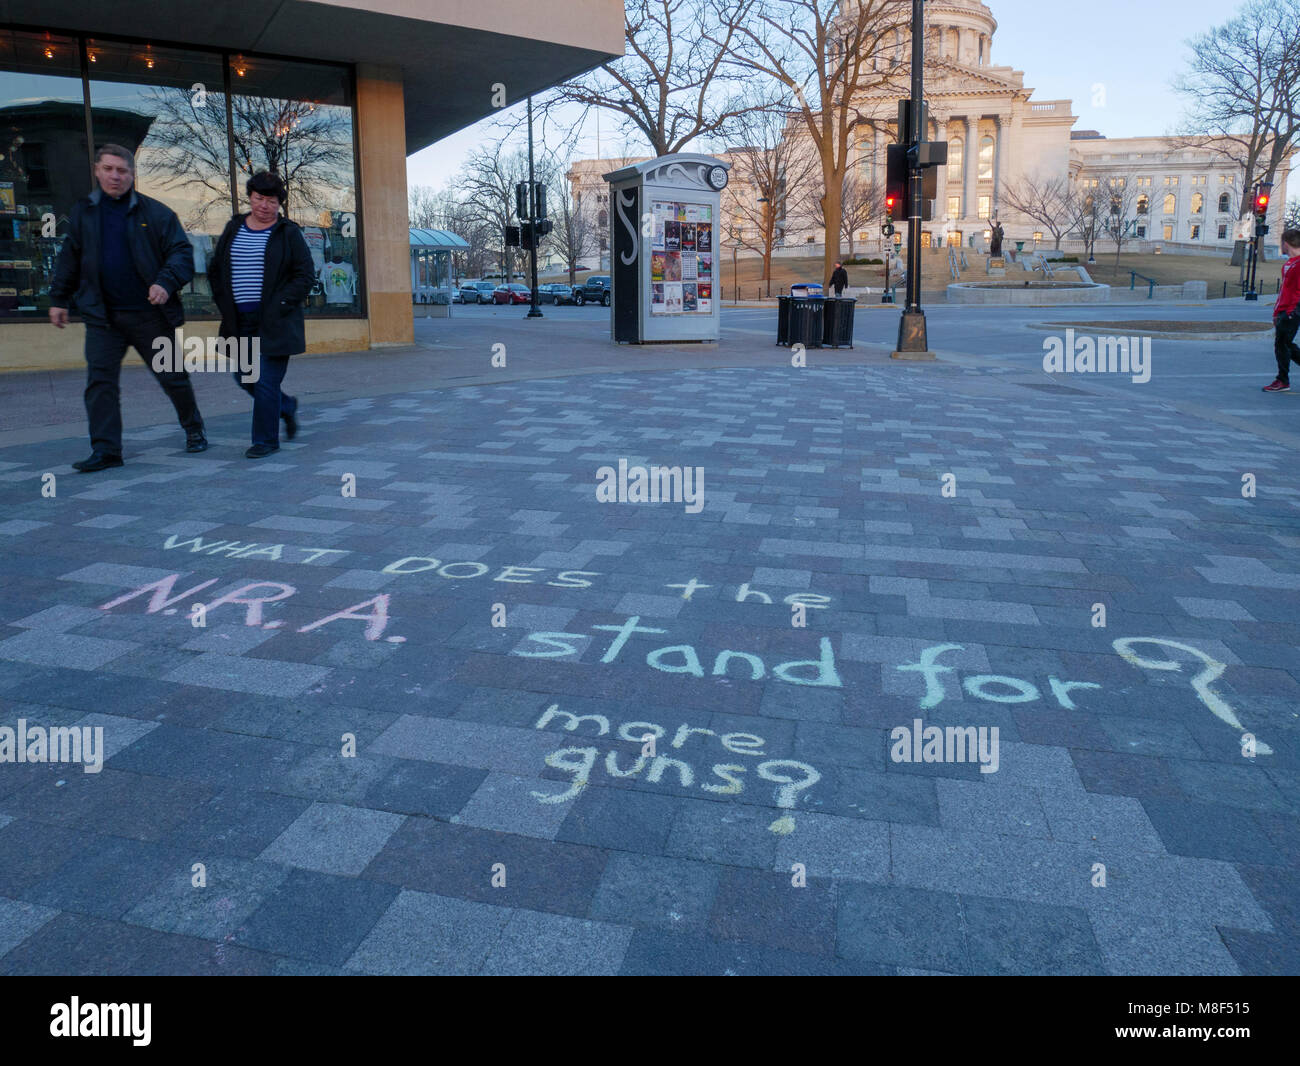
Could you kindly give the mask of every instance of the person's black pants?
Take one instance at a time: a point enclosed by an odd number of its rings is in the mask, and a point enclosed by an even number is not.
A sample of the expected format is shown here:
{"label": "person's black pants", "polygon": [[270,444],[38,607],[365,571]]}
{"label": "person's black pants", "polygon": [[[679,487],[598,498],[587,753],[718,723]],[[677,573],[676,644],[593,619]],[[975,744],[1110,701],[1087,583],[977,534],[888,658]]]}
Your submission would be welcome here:
{"label": "person's black pants", "polygon": [[160,371],[154,368],[155,340],[160,337],[173,341],[175,332],[158,308],[134,311],[109,311],[107,326],[87,323],[85,353],[87,365],[87,381],[84,397],[87,412],[92,450],[108,455],[120,456],[122,451],[122,422],[120,406],[120,368],[127,349],[132,346],[145,362],[175,408],[180,425],[189,433],[203,430],[203,423],[188,374],[184,371]]}
{"label": "person's black pants", "polygon": [[1281,316],[1275,319],[1275,353],[1278,369],[1278,380],[1289,384],[1289,366],[1292,361],[1300,365],[1300,349],[1295,342],[1297,331],[1300,327],[1300,313],[1294,312],[1287,316]]}
{"label": "person's black pants", "polygon": [[[298,404],[297,398],[282,392],[281,385],[287,370],[289,357],[274,357],[258,356],[259,375],[256,382],[246,382],[238,372],[234,375],[236,382],[253,397],[252,444],[279,447],[279,421],[283,416],[295,414]],[[252,339],[260,335],[260,312],[238,311],[238,333],[242,343],[245,338],[251,346]]]}

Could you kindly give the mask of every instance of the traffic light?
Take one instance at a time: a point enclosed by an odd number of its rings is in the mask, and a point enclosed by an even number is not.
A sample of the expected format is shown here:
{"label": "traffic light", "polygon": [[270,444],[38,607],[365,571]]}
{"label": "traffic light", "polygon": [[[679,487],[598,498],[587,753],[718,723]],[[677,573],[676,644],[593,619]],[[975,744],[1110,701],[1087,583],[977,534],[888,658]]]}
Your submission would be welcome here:
{"label": "traffic light", "polygon": [[505,225],[505,247],[521,247],[521,231],[519,226],[511,225]]}
{"label": "traffic light", "polygon": [[[886,188],[885,196],[887,220],[910,218],[913,209],[908,196],[910,175],[907,146],[898,144],[891,144],[887,146]],[[937,180],[938,172],[936,166],[926,166],[922,172],[922,201],[919,213],[923,222],[932,219],[932,202],[937,196]]]}
{"label": "traffic light", "polygon": [[529,218],[528,189],[528,182],[518,182],[515,187],[516,199],[516,216],[521,222]]}
{"label": "traffic light", "polygon": [[907,150],[903,144],[888,144],[887,149],[886,184],[885,197],[887,219],[907,217],[907,183],[908,179]]}
{"label": "traffic light", "polygon": [[547,215],[546,204],[546,187],[544,183],[538,182],[535,185],[535,218],[539,220],[546,219]]}
{"label": "traffic light", "polygon": [[1266,216],[1269,204],[1271,192],[1271,183],[1259,183],[1256,187],[1256,193],[1254,201],[1254,208],[1256,215],[1262,218]]}

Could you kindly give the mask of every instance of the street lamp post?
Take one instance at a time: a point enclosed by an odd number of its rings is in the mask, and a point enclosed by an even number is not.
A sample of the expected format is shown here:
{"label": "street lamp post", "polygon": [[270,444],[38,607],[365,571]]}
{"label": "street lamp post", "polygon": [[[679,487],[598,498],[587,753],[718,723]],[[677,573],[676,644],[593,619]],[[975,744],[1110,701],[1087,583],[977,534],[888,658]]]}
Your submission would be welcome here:
{"label": "street lamp post", "polygon": [[909,121],[906,133],[900,129],[900,136],[907,137],[908,242],[907,257],[906,302],[900,319],[897,347],[891,357],[903,359],[934,359],[933,353],[929,352],[926,319],[920,304],[921,282],[921,229],[923,218],[924,168],[946,161],[946,144],[941,151],[925,143],[923,66],[925,29],[924,0],[912,0],[911,99],[907,114]]}
{"label": "street lamp post", "polygon": [[537,248],[539,238],[537,220],[538,213],[537,196],[537,187],[534,170],[532,101],[530,94],[527,99],[529,185],[528,196],[529,219],[531,232],[530,249],[530,270],[531,276],[530,309],[526,318],[539,318],[544,316],[539,306]]}

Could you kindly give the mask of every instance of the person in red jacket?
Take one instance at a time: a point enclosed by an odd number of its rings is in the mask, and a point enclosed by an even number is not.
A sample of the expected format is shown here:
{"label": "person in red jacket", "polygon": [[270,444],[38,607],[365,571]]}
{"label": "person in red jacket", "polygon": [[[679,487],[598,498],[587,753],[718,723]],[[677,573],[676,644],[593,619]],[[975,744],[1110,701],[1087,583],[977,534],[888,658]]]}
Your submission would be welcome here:
{"label": "person in red jacket", "polygon": [[1289,377],[1289,366],[1292,361],[1300,365],[1300,349],[1295,342],[1297,331],[1300,327],[1300,229],[1288,229],[1281,234],[1281,250],[1289,257],[1282,267],[1282,280],[1278,297],[1273,312],[1273,320],[1275,327],[1275,352],[1278,370],[1277,378],[1269,385],[1264,387],[1264,392],[1285,392],[1290,390]]}

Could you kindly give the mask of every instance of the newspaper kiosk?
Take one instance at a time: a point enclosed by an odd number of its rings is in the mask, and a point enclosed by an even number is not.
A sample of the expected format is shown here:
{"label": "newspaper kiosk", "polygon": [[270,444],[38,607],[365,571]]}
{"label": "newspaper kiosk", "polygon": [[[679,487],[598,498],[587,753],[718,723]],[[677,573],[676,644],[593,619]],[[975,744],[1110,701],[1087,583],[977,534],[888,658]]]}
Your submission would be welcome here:
{"label": "newspaper kiosk", "polygon": [[721,228],[720,195],[727,183],[730,164],[709,155],[682,153],[654,158],[604,175],[610,190],[610,234],[612,290],[611,329],[615,342],[636,343],[696,341],[716,341],[720,336],[719,237]]}

